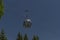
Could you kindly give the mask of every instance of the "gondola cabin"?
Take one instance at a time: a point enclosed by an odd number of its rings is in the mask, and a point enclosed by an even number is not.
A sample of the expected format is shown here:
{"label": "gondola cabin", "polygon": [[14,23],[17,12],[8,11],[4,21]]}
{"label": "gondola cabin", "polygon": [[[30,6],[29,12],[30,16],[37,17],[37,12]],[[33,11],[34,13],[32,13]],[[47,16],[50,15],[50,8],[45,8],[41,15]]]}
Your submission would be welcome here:
{"label": "gondola cabin", "polygon": [[26,28],[31,28],[32,22],[30,18],[31,17],[27,15],[28,14],[29,10],[25,10],[26,13],[28,13],[26,14],[25,19],[23,23],[23,26]]}
{"label": "gondola cabin", "polygon": [[31,19],[28,18],[24,20],[23,25],[25,28],[31,28],[32,23]]}

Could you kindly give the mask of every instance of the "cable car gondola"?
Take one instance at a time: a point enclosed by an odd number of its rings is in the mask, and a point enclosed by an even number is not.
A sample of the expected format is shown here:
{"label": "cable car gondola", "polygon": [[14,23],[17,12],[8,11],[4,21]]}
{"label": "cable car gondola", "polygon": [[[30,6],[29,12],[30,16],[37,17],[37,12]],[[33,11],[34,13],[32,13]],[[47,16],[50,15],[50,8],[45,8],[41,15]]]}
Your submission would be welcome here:
{"label": "cable car gondola", "polygon": [[[31,28],[32,22],[30,18],[28,17],[30,16],[26,16],[25,21],[24,19],[23,26],[26,28]],[[28,12],[28,10],[25,10],[25,12]]]}

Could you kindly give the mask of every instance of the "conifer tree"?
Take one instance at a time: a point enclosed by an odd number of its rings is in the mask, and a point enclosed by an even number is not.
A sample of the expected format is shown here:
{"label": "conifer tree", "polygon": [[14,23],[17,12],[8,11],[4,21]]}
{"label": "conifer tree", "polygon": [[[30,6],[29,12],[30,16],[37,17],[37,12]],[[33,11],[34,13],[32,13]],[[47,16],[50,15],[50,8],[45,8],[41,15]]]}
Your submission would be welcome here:
{"label": "conifer tree", "polygon": [[21,36],[20,31],[17,36],[18,36],[17,39],[18,40],[22,40],[22,34]]}
{"label": "conifer tree", "polygon": [[1,40],[1,32],[0,34],[0,40]]}
{"label": "conifer tree", "polygon": [[7,40],[7,38],[5,34],[4,29],[2,29],[0,35],[0,40]]}
{"label": "conifer tree", "polygon": [[34,35],[32,40],[39,40],[39,37]]}
{"label": "conifer tree", "polygon": [[27,34],[25,34],[24,39],[24,40],[28,40],[28,38]]}

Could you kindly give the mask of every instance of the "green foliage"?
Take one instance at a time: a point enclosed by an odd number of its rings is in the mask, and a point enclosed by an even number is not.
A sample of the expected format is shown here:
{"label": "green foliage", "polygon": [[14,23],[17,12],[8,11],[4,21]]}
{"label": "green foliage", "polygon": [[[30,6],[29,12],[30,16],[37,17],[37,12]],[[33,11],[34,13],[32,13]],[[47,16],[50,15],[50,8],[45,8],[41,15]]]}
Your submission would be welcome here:
{"label": "green foliage", "polygon": [[4,4],[3,0],[0,0],[0,20],[1,18],[4,14]]}
{"label": "green foliage", "polygon": [[24,40],[28,40],[28,38],[27,34],[25,34],[24,39]]}
{"label": "green foliage", "polygon": [[18,40],[22,40],[22,34],[21,36],[20,31],[17,36],[18,36],[17,39]]}
{"label": "green foliage", "polygon": [[0,40],[7,40],[7,38],[3,29],[2,30],[0,34]]}
{"label": "green foliage", "polygon": [[39,40],[39,37],[34,35],[32,40]]}

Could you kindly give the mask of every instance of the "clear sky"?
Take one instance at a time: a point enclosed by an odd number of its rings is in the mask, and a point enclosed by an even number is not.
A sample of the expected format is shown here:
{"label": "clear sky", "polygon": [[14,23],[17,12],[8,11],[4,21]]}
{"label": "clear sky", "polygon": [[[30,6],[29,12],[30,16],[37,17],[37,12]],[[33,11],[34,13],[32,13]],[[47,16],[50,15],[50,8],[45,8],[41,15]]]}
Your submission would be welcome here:
{"label": "clear sky", "polygon": [[[30,40],[31,40],[32,37],[35,33],[35,35],[39,35],[40,40],[60,40],[60,0],[4,0],[5,8],[4,16],[3,16],[1,21],[0,22],[0,30],[3,26],[4,28],[4,29],[7,35],[8,39],[9,40],[16,40],[17,36],[17,33],[20,31],[24,37],[25,32],[26,34],[27,32],[29,39]],[[23,27],[22,23],[23,24],[24,17],[26,13],[23,11],[27,8],[29,11],[30,9],[29,15],[31,16],[32,20],[32,28],[27,30],[24,28]]]}

